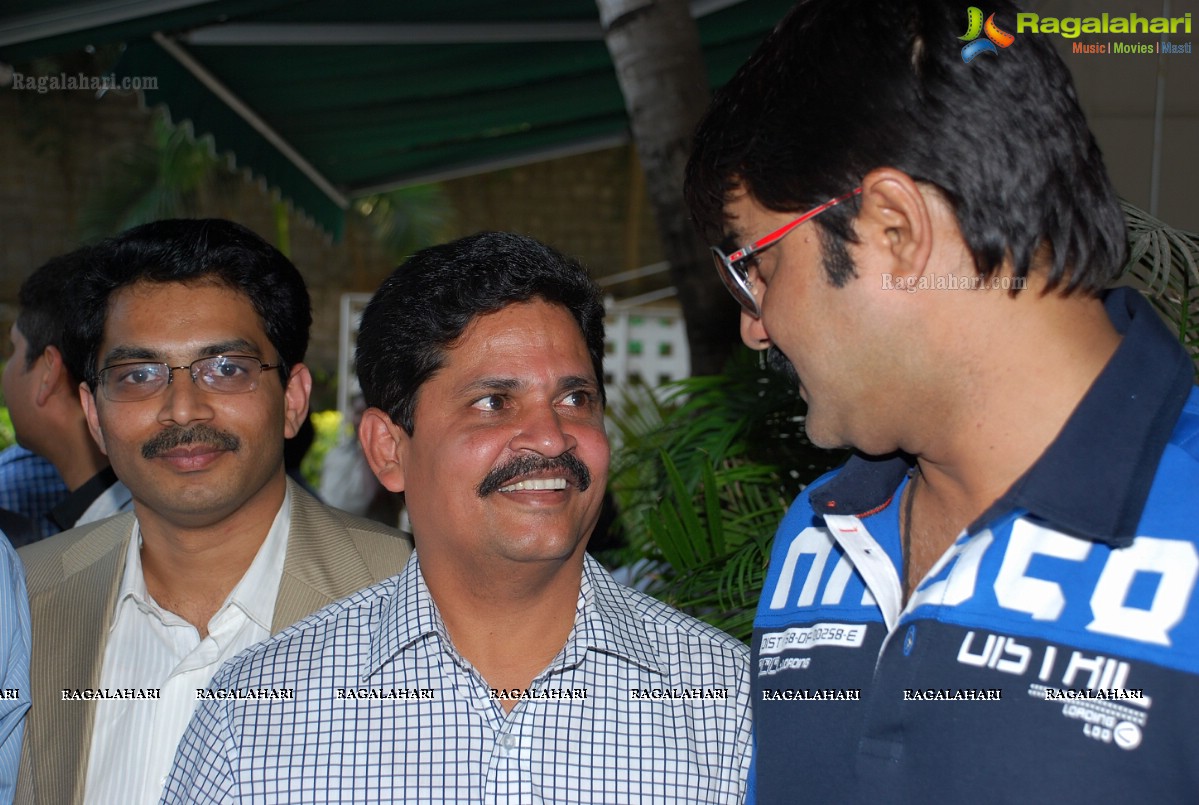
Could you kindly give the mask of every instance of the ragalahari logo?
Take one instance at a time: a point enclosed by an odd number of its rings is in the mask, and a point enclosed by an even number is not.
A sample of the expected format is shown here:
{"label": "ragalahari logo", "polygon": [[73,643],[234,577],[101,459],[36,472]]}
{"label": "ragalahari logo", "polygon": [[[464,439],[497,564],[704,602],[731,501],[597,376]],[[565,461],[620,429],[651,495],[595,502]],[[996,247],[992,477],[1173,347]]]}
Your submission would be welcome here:
{"label": "ragalahari logo", "polygon": [[[971,6],[968,10],[968,28],[966,33],[958,38],[969,43],[962,50],[963,61],[968,64],[978,55],[986,52],[997,54],[999,48],[1008,48],[1015,40],[1015,36],[1001,29],[995,24],[994,13],[987,17],[984,24],[981,8]],[[986,33],[986,39],[978,39],[982,33]]]}

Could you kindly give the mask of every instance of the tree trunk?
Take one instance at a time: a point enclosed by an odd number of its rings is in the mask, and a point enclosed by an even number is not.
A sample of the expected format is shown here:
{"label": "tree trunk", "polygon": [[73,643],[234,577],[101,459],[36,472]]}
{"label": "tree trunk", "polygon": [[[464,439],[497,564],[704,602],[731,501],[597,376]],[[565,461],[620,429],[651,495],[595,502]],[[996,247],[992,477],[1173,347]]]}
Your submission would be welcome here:
{"label": "tree trunk", "polygon": [[687,0],[596,0],[605,34],[606,44],[615,64],[664,250],[684,314],[693,375],[720,373],[738,340],[737,307],[715,273],[707,246],[700,241],[688,219],[682,196],[682,181],[694,129],[710,98],[697,27],[689,12]]}

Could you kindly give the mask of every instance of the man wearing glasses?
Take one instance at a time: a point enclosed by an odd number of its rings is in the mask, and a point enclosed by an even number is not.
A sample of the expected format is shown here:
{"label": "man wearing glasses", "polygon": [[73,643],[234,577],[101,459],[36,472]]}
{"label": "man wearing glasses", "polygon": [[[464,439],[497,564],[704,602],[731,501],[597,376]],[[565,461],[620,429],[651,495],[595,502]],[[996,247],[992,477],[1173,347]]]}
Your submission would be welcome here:
{"label": "man wearing glasses", "polygon": [[1046,37],[1015,31],[1015,11],[1006,1],[989,4],[983,55],[963,50],[963,30],[983,31],[978,9],[954,0],[802,0],[716,98],[697,132],[687,175],[687,202],[714,251],[716,268],[741,306],[742,340],[793,376],[807,405],[805,428],[814,444],[855,449],[846,466],[811,484],[792,505],[776,536],[753,639],[754,785],[759,803],[1192,801],[1199,786],[1199,599],[1199,402],[1193,361],[1145,300],[1130,288],[1107,291],[1128,259],[1124,219],[1065,67]]}
{"label": "man wearing glasses", "polygon": [[24,549],[34,629],[33,700],[18,785],[18,801],[113,803],[157,802],[175,749],[202,690],[223,661],[324,605],[400,571],[411,546],[398,532],[325,508],[284,477],[283,446],[306,418],[312,378],[303,362],[311,319],[309,296],[298,271],[281,253],[241,226],[220,220],[178,220],[140,226],[94,248],[79,281],[64,352],[74,374],[85,379],[80,392],[91,433],[133,495],[134,512],[70,531]]}

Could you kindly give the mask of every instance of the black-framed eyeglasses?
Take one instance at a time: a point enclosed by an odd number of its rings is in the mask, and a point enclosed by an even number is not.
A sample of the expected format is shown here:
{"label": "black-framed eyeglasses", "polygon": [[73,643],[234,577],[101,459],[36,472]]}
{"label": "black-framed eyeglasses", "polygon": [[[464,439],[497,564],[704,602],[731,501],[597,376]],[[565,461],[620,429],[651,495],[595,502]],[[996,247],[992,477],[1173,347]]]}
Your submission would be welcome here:
{"label": "black-framed eyeglasses", "polygon": [[752,287],[748,276],[748,261],[755,254],[775,244],[800,225],[832,207],[849,199],[861,192],[861,186],[850,192],[821,204],[781,227],[752,243],[726,255],[718,247],[712,246],[711,250],[718,273],[725,286],[745,311],[756,318],[761,317],[761,309],[752,291]]}
{"label": "black-framed eyeglasses", "polygon": [[171,384],[175,371],[187,370],[192,381],[198,387],[208,392],[222,394],[246,393],[256,389],[262,372],[282,368],[283,364],[267,364],[254,357],[238,355],[218,355],[198,359],[187,365],[175,366],[159,362],[134,362],[114,364],[103,368],[98,375],[98,383],[106,399],[117,402],[128,402],[144,400],[159,395]]}

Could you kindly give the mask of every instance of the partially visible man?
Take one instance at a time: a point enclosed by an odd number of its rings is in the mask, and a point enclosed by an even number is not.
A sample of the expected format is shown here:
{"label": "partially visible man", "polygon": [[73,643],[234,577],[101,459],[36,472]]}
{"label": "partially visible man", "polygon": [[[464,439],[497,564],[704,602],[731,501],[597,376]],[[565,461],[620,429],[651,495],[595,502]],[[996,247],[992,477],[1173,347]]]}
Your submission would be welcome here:
{"label": "partially visible man", "polygon": [[212,690],[294,689],[294,699],[275,703],[222,699],[202,704],[181,744],[164,803],[228,803],[246,795],[277,803],[449,802],[666,803],[740,803],[748,770],[749,710],[745,645],[615,581],[584,550],[600,512],[610,458],[603,418],[603,305],[597,288],[579,265],[531,239],[509,234],[486,233],[420,252],[397,270],[375,295],[362,318],[356,362],[367,405],[359,433],[372,468],[388,489],[404,492],[418,551],[401,575],[338,603],[233,661],[213,680]]}
{"label": "partially visible man", "polygon": [[91,434],[79,400],[79,381],[62,356],[62,344],[79,275],[85,269],[88,247],[52,259],[24,280],[17,296],[20,309],[11,332],[13,352],[0,379],[18,443],[51,462],[68,489],[37,526],[43,537],[128,510],[133,503],[127,487],[119,481]]}
{"label": "partially visible man", "polygon": [[222,662],[320,607],[400,571],[411,547],[396,531],[325,508],[284,477],[283,448],[306,416],[312,377],[303,363],[311,320],[309,296],[299,273],[283,255],[246,228],[221,220],[177,220],[140,226],[95,247],[81,276],[64,352],[71,371],[85,380],[80,392],[91,434],[133,494],[134,511],[24,548],[34,629],[34,703],[22,758],[20,801],[112,803],[156,803],[178,741],[204,687]]}
{"label": "partially visible man", "polygon": [[[687,174],[688,203],[715,250],[717,269],[742,306],[741,337],[797,376],[812,442],[857,449],[845,467],[814,483],[793,503],[776,537],[753,640],[756,794],[759,802],[1183,802],[1199,792],[1199,600],[1199,399],[1192,360],[1135,290],[1102,290],[1119,276],[1127,254],[1123,216],[1061,60],[1045,36],[1015,32],[1015,8],[1003,0],[987,5],[986,36],[963,48],[963,31],[984,31],[980,10],[955,0],[802,0],[719,94],[698,130]],[[795,690],[835,689],[842,701],[808,701]]]}
{"label": "partially visible man", "polygon": [[[0,452],[0,509],[7,510],[24,519],[20,533],[29,535],[19,540],[16,534],[6,532],[14,546],[19,546],[57,532],[48,519],[48,515],[55,505],[70,493],[54,466],[50,462],[18,444],[13,444]],[[13,360],[15,354],[10,354],[9,361]]]}
{"label": "partially visible man", "polygon": [[30,616],[23,570],[15,551],[4,534],[0,532],[0,804],[12,803],[15,791],[25,718],[30,705],[29,667],[30,653]]}
{"label": "partially visible man", "polygon": [[10,332],[14,351],[0,378],[18,443],[51,462],[70,492],[56,502],[43,521],[34,523],[41,537],[104,518],[132,507],[130,491],[118,480],[107,459],[90,434],[79,396],[80,377],[75,376],[63,358],[63,340],[81,272],[85,270],[88,249],[84,248],[53,259],[37,269],[22,283],[18,298],[20,312]]}

